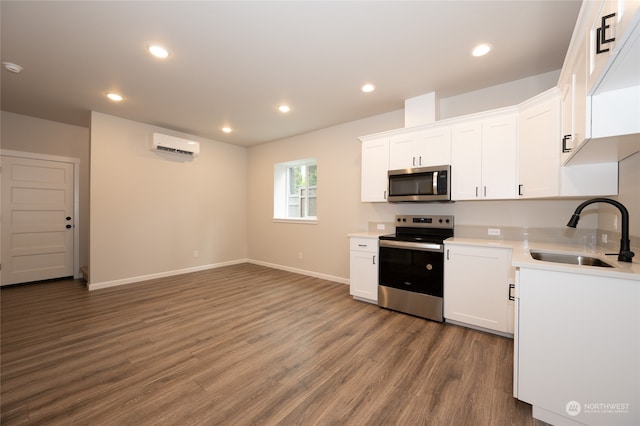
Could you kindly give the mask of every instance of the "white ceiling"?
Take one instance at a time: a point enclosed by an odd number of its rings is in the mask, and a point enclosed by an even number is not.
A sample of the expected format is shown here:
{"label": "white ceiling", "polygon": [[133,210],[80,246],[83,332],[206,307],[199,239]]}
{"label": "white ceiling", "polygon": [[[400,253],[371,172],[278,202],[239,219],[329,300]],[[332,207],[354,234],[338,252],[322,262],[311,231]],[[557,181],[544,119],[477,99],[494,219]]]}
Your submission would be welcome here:
{"label": "white ceiling", "polygon": [[[439,99],[559,69],[563,62],[581,1],[339,1],[255,2],[233,1],[68,1],[1,1],[1,60],[21,64],[24,72],[15,75],[2,68],[1,91],[2,110],[88,127],[91,110],[235,144],[249,146],[403,108],[405,99],[435,91]],[[164,61],[151,57],[145,50],[148,43],[162,43],[172,52]],[[470,51],[478,42],[492,43],[494,50],[483,58],[472,58]],[[121,92],[126,100],[114,105],[103,96],[110,90]],[[281,103],[289,103],[292,111],[285,116],[275,109]],[[378,88],[367,95],[359,90],[367,81]],[[228,135],[219,130],[226,124],[235,130]]]}

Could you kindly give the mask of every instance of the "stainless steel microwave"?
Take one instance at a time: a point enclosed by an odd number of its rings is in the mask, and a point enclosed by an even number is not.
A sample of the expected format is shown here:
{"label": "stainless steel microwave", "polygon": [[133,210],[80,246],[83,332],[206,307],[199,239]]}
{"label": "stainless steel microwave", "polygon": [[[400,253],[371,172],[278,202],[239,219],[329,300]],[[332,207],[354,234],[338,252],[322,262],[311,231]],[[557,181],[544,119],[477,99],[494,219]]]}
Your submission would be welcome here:
{"label": "stainless steel microwave", "polygon": [[406,169],[394,170],[388,171],[388,196],[387,200],[390,202],[418,202],[441,201],[451,201],[451,165],[438,166]]}

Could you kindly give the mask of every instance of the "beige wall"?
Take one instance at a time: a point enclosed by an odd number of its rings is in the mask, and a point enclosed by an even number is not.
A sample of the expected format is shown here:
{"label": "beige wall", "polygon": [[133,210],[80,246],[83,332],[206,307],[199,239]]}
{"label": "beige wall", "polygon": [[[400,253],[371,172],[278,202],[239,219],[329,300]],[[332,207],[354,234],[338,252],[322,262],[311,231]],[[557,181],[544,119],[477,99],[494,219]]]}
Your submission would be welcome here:
{"label": "beige wall", "polygon": [[516,105],[545,91],[557,85],[560,69],[546,73],[486,88],[456,96],[442,99],[439,104],[440,119],[445,119],[475,113],[481,111],[494,109]]}
{"label": "beige wall", "polygon": [[[248,160],[249,192],[247,229],[249,236],[248,258],[260,262],[315,273],[335,279],[344,279],[347,275],[349,259],[344,249],[348,244],[346,234],[366,225],[367,215],[362,214],[360,207],[360,143],[357,136],[397,128],[404,124],[403,111],[389,113],[250,148]],[[274,164],[314,156],[318,163],[318,224],[278,223],[273,222],[273,200]],[[298,259],[298,253],[302,253],[303,259]]]}
{"label": "beige wall", "polygon": [[[184,272],[245,260],[247,256],[246,237],[247,187],[246,148],[226,144],[94,112],[91,121],[91,235],[90,288],[126,283],[180,271]],[[149,147],[153,131],[200,141],[200,157],[190,161],[151,152]],[[199,256],[193,257],[197,249]]]}
{"label": "beige wall", "polygon": [[80,216],[77,224],[79,228],[79,244],[80,266],[88,265],[89,257],[89,155],[90,148],[88,128],[80,127],[2,111],[1,116],[1,148],[4,149],[75,158],[80,159],[79,194],[79,208]]}

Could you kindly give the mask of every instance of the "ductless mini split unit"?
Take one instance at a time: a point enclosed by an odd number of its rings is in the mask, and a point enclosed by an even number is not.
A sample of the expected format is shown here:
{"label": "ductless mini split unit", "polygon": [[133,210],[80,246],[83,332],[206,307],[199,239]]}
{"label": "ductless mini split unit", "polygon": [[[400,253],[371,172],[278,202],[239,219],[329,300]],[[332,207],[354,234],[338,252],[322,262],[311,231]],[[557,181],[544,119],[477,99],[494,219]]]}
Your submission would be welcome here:
{"label": "ductless mini split unit", "polygon": [[189,140],[168,135],[153,133],[151,150],[155,152],[165,153],[177,155],[182,157],[193,158],[198,157],[200,150],[200,146],[199,142]]}

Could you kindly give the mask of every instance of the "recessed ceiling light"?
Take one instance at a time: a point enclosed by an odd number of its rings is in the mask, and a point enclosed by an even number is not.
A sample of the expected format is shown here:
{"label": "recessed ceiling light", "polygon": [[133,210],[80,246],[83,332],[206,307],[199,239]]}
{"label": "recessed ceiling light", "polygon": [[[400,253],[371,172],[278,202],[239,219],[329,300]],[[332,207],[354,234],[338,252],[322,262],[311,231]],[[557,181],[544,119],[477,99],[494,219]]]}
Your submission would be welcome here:
{"label": "recessed ceiling light", "polygon": [[8,62],[2,62],[3,67],[10,72],[18,74],[22,72],[23,68],[20,66],[14,63]]}
{"label": "recessed ceiling light", "polygon": [[155,57],[163,59],[168,57],[169,56],[169,52],[164,48],[158,45],[152,45],[148,46],[148,51]]}
{"label": "recessed ceiling light", "polygon": [[232,129],[229,127],[222,127],[221,131],[222,130],[225,133],[231,133]]}
{"label": "recessed ceiling light", "polygon": [[361,87],[361,91],[367,93],[371,92],[375,90],[375,86],[371,84],[366,84]]}
{"label": "recessed ceiling light", "polygon": [[283,113],[288,113],[290,111],[290,107],[287,105],[280,105],[278,108],[279,111]]}
{"label": "recessed ceiling light", "polygon": [[485,55],[491,51],[492,47],[490,44],[480,44],[475,47],[472,51],[472,55],[476,57],[484,56]]}
{"label": "recessed ceiling light", "polygon": [[111,100],[115,102],[119,102],[123,100],[123,97],[117,93],[109,92],[106,96]]}

